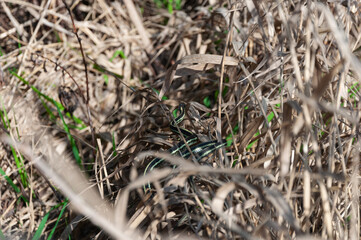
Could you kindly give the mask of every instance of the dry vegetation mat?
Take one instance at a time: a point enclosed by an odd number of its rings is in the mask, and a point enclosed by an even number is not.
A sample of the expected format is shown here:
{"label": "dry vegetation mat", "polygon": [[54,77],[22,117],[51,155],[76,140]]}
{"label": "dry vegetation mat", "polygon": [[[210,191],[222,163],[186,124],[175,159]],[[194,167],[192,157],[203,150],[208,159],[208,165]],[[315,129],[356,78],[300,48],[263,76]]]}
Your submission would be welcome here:
{"label": "dry vegetation mat", "polygon": [[101,0],[72,1],[68,0],[0,0],[0,239],[312,239],[360,239],[360,139],[361,13],[359,0],[312,1],[262,0],[225,1],[209,0],[184,1],[176,0],[117,1]]}

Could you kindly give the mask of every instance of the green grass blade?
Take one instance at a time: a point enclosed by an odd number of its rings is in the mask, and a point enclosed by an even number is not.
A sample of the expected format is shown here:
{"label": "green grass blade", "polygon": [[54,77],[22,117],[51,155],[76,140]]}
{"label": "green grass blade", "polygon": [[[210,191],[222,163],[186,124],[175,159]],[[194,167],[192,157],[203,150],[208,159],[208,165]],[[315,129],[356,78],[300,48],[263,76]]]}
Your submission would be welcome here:
{"label": "green grass blade", "polygon": [[58,113],[61,119],[63,124],[63,128],[64,130],[67,134],[73,153],[73,154],[78,165],[82,168],[82,162],[79,154],[79,150],[78,150],[74,139],[71,134],[68,126],[65,121],[64,117],[60,109],[57,106]]}
{"label": "green grass blade", "polygon": [[5,120],[3,111],[0,110],[0,116],[3,124],[6,130],[7,128],[8,130],[8,125],[6,121]]}
{"label": "green grass blade", "polygon": [[[40,91],[34,86],[32,85],[22,77],[17,74],[14,70],[11,70],[10,73],[14,76],[16,77],[25,84],[29,86],[39,97],[42,97],[49,102],[62,111],[64,111],[64,108],[61,103],[58,102],[52,98],[44,94]],[[73,119],[75,123],[82,125],[79,127],[78,125],[76,128],[81,130],[87,127],[83,122],[81,119],[75,117],[70,115],[69,113],[64,114],[69,118]],[[47,106],[46,108],[48,113],[48,110],[51,111]],[[55,119],[55,116],[53,115],[51,115],[51,117],[54,116]]]}
{"label": "green grass blade", "polygon": [[5,179],[14,190],[17,194],[18,192],[19,194],[20,190],[14,183],[6,174],[4,170],[0,167],[0,173]]}
{"label": "green grass blade", "polygon": [[208,108],[212,107],[211,106],[211,98],[208,96],[203,99],[203,104]]}
{"label": "green grass blade", "polygon": [[51,110],[47,105],[45,101],[41,98],[40,99],[42,104],[47,113],[50,117],[50,120],[55,120],[56,118],[52,111]]}
{"label": "green grass blade", "polygon": [[[271,122],[275,115],[272,111],[271,113],[267,115],[267,121],[268,123]],[[254,140],[256,141],[251,142],[246,148],[247,151],[252,148],[252,146],[259,140]],[[260,135],[260,133],[259,131],[253,136],[256,137],[258,137],[256,136]]]}
{"label": "green grass blade", "polygon": [[[18,156],[14,148],[11,145],[12,154],[14,158],[21,180],[22,183],[25,188],[28,186],[28,182],[27,181],[28,177],[25,170],[24,165],[24,161],[22,156],[18,157]],[[3,109],[0,113],[3,124],[6,129],[9,130],[10,126],[10,122],[8,117],[7,112],[3,103],[2,99],[0,99],[1,101],[2,107]],[[17,128],[16,127],[18,138],[19,139],[20,139],[20,135]],[[18,124],[15,121],[16,125]]]}
{"label": "green grass blade", "polygon": [[47,213],[46,213],[44,217],[40,223],[38,228],[33,238],[31,239],[34,240],[39,240],[41,237],[43,231],[44,231],[46,224],[47,221],[49,217],[50,213],[52,209]]}
{"label": "green grass blade", "polygon": [[119,56],[123,59],[127,59],[127,58],[122,50],[117,50],[109,60],[111,62],[117,57]]}
{"label": "green grass blade", "polygon": [[14,111],[13,113],[13,118],[15,122],[15,128],[17,135],[18,140],[20,141],[20,135],[18,127],[18,125],[15,115]]}
{"label": "green grass blade", "polygon": [[66,208],[68,203],[68,199],[67,199],[63,202],[62,206],[63,204],[63,206],[59,215],[55,224],[55,225],[52,230],[47,239],[49,240],[52,239],[54,233],[60,220],[63,215],[64,212]]}
{"label": "green grass blade", "polygon": [[[57,225],[59,220],[63,214],[68,202],[68,199],[65,200],[65,201],[54,206],[47,212],[41,221],[37,230],[34,236],[33,236],[32,240],[36,240],[43,239],[41,236],[46,226],[47,221],[51,212],[55,209],[56,209],[61,206],[63,206],[58,218],[58,220],[55,225],[52,231],[51,235],[52,237],[54,228],[56,228]],[[50,238],[50,235],[49,236]]]}
{"label": "green grass blade", "polygon": [[168,0],[167,9],[168,7],[168,11],[171,15],[173,12],[173,0]]}
{"label": "green grass blade", "polygon": [[105,74],[103,74],[103,78],[105,83],[108,85],[109,83],[109,76]]}
{"label": "green grass blade", "polygon": [[[1,167],[0,170],[0,175],[2,175],[9,184],[14,190],[16,193],[20,193],[21,192],[20,190],[14,183],[6,174],[4,170]],[[29,202],[27,198],[26,198],[22,195],[19,197],[22,198],[24,202],[28,203]]]}
{"label": "green grass blade", "polygon": [[28,178],[27,174],[25,170],[24,161],[23,157],[20,154],[18,158],[18,156],[14,148],[11,146],[12,155],[13,155],[16,165],[18,169],[19,174],[21,179],[21,181],[25,189],[28,185],[28,181],[27,183]]}
{"label": "green grass blade", "polygon": [[113,157],[117,156],[116,148],[115,137],[115,132],[113,132],[112,137],[112,143],[113,153]]}
{"label": "green grass blade", "polygon": [[[29,86],[34,92],[38,94],[39,97],[42,97],[55,106],[62,121],[64,131],[66,132],[71,145],[72,151],[77,163],[80,167],[82,167],[81,160],[75,141],[70,132],[69,127],[66,123],[63,115],[62,112],[65,108],[59,103],[53,99],[40,92],[37,88],[32,85],[27,81],[23,78],[15,73],[14,71],[10,71],[12,75],[13,75],[23,82],[25,84]],[[70,114],[68,113],[70,117]]]}
{"label": "green grass blade", "polygon": [[0,240],[5,240],[5,237],[2,231],[1,230],[0,228]]}
{"label": "green grass blade", "polygon": [[4,125],[5,129],[9,130],[10,124],[9,118],[8,117],[7,112],[3,103],[3,101],[0,95],[0,100],[2,105],[2,109],[4,109],[0,111],[0,113],[3,125]]}

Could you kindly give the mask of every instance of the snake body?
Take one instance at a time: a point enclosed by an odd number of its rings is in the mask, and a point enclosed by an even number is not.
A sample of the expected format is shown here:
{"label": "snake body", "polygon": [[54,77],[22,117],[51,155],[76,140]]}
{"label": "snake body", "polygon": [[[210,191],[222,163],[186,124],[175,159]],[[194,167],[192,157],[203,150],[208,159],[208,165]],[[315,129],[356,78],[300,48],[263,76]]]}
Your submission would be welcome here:
{"label": "snake body", "polygon": [[[173,155],[179,155],[183,157],[183,158],[187,158],[193,154],[198,162],[201,159],[214,151],[226,145],[226,141],[219,142],[215,140],[201,143],[196,145],[194,145],[198,140],[197,135],[190,131],[186,129],[179,127],[179,124],[183,121],[185,114],[185,103],[180,103],[178,107],[178,115],[175,119],[171,121],[170,126],[171,131],[183,137],[184,140],[182,140],[167,151]],[[154,158],[146,167],[144,171],[144,175],[150,172],[165,160],[162,158]],[[151,189],[151,185],[149,181],[144,187],[144,193]]]}

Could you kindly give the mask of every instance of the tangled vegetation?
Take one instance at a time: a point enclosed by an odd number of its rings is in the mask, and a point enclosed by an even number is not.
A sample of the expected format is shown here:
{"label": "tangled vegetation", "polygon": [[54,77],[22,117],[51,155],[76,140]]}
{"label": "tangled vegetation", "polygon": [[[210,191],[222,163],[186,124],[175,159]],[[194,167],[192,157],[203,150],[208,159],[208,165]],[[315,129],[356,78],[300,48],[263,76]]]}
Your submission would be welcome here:
{"label": "tangled vegetation", "polygon": [[360,96],[361,6],[358,0],[338,1],[261,0],[227,1],[208,0],[186,1],[157,0],[135,1],[88,0],[84,1],[57,0],[37,1],[1,0],[0,15],[0,180],[0,239],[273,239],[360,239]]}

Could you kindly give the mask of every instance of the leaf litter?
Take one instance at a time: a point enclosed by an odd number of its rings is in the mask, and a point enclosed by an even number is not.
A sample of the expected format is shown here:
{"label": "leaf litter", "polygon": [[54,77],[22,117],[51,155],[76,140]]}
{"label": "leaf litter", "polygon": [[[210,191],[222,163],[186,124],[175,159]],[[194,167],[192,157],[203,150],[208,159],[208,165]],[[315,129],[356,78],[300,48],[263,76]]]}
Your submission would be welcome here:
{"label": "leaf litter", "polygon": [[[359,133],[360,89],[360,4],[356,0],[319,2],[313,1],[181,1],[181,8],[168,12],[170,0],[160,9],[154,1],[46,1],[42,3],[7,0],[0,4],[0,77],[1,141],[0,238],[32,238],[39,235],[44,238],[152,239],[281,239],[360,239]],[[167,150],[181,140],[178,135],[172,133],[169,126],[180,103],[185,103],[187,108],[182,127],[196,133],[201,142],[225,139],[231,143],[197,161],[168,154]],[[164,164],[144,176],[144,169],[154,157],[164,158]],[[150,181],[154,188],[145,194],[142,187]],[[68,201],[69,205],[64,212],[57,205]],[[23,165],[16,164],[22,159]]]}

